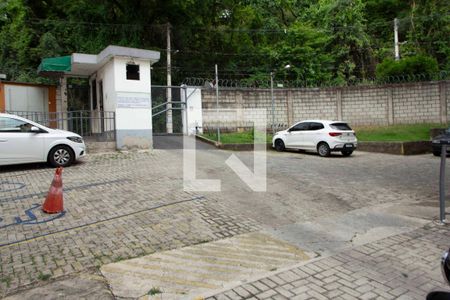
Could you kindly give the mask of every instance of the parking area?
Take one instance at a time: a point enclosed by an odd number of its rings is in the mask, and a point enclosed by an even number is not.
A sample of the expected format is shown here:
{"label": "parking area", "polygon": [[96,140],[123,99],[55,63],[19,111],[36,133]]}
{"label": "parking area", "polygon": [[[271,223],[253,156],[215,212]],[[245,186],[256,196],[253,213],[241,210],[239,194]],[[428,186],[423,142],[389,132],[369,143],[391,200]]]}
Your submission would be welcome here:
{"label": "parking area", "polygon": [[[116,153],[92,155],[63,172],[65,214],[44,216],[40,208],[55,171],[42,165],[32,165],[2,168],[0,175],[0,228],[1,296],[31,285],[42,284],[49,279],[82,272],[95,273],[99,266],[125,259],[258,231],[264,231],[316,255],[330,254],[342,247],[353,246],[347,240],[340,244],[314,241],[317,235],[298,235],[300,227],[319,222],[323,232],[324,221],[331,220],[337,224],[353,213],[353,221],[363,216],[371,216],[372,226],[383,227],[383,220],[390,219],[392,231],[367,234],[360,242],[370,241],[421,226],[423,222],[431,222],[438,214],[438,189],[439,159],[431,155],[409,156],[398,156],[358,152],[347,158],[337,155],[325,159],[313,154],[291,152],[267,152],[268,164],[267,192],[252,192],[224,162],[233,152],[203,149],[197,152],[197,177],[222,180],[222,192],[183,192],[182,154],[180,150],[155,150],[148,152]],[[251,167],[253,160],[252,152],[233,153]],[[370,231],[364,224],[355,222],[354,226]],[[396,217],[406,221],[395,224]]]}

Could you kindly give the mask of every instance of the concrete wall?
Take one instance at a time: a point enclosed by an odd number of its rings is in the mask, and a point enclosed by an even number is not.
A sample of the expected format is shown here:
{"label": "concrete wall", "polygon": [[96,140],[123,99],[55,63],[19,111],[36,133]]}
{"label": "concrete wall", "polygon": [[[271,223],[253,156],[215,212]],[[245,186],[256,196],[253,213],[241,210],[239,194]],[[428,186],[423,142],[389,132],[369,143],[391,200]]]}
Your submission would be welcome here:
{"label": "concrete wall", "polygon": [[[274,93],[275,103],[275,123],[280,127],[286,127],[298,121],[309,119],[325,119],[344,120],[353,125],[381,125],[415,123],[447,123],[450,112],[450,81],[442,81],[440,82],[427,82],[404,84],[396,84],[377,86],[363,86],[343,88],[313,88],[291,89],[275,89]],[[271,103],[270,89],[222,89],[219,93],[220,108],[225,110],[220,116],[220,122],[226,123],[236,121],[229,109],[248,108],[258,108],[267,109],[267,123],[272,124]],[[204,110],[204,127],[214,126],[215,118],[210,111],[205,110],[216,107],[215,90],[202,90],[202,106]]]}
{"label": "concrete wall", "polygon": [[[111,59],[96,72],[90,79],[96,79],[96,94],[97,104],[95,109],[93,109],[93,114],[96,118],[92,120],[92,131],[96,133],[101,133],[110,130],[110,124],[108,124],[109,120],[104,120],[103,127],[101,123],[102,122],[101,111],[112,112],[116,111],[116,95],[115,91],[114,70],[114,61],[115,60]],[[103,98],[103,109],[101,109],[101,98]],[[101,94],[100,84],[102,87],[103,94]],[[91,94],[91,107],[93,107],[92,98]],[[92,85],[89,90],[92,91]]]}
{"label": "concrete wall", "polygon": [[[97,73],[96,84],[97,82],[97,93],[101,92],[100,91],[99,86],[101,81],[103,88],[103,111],[115,111],[116,105],[116,96],[115,89],[116,91],[115,75],[114,71],[115,67],[114,64],[114,60],[111,60],[103,66]],[[97,100],[97,110],[100,110],[100,96],[98,93]]]}

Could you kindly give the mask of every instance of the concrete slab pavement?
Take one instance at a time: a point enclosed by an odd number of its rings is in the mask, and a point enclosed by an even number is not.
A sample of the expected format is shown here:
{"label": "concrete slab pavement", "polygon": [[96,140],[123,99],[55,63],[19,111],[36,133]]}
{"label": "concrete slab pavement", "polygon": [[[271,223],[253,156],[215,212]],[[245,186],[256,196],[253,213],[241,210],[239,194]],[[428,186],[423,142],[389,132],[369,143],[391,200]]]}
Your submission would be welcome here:
{"label": "concrete slab pavement", "polygon": [[[153,140],[153,145],[154,149],[183,149],[183,135],[179,134],[166,135],[160,134],[162,135],[154,135]],[[218,150],[214,146],[196,139],[193,137],[187,137],[194,140],[196,149],[201,150]]]}
{"label": "concrete slab pavement", "polygon": [[312,222],[297,223],[286,225],[271,229],[266,229],[270,234],[280,239],[291,243],[308,251],[316,253],[323,256],[337,253],[347,248],[365,244],[398,234],[411,231],[413,229],[421,227],[429,222],[423,219],[403,216],[398,214],[392,214],[385,211],[392,204],[385,204],[374,207],[368,207],[351,211],[347,213],[333,216],[325,216]]}
{"label": "concrete slab pavement", "polygon": [[125,297],[139,298],[147,295],[152,288],[160,291],[163,299],[192,299],[205,293],[221,288],[243,282],[247,278],[256,276],[309,259],[308,255],[300,249],[282,241],[261,233],[250,233],[226,239],[158,253],[138,258],[102,266],[100,270],[107,280],[115,296],[120,298]]}

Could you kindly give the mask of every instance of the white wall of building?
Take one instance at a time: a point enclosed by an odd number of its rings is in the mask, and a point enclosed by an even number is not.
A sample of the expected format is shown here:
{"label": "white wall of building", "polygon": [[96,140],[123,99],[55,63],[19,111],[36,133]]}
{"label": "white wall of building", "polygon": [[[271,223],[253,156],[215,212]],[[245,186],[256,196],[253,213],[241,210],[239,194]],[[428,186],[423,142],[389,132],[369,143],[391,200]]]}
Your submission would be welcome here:
{"label": "white wall of building", "polygon": [[97,72],[96,80],[97,88],[97,110],[101,109],[100,108],[100,83],[103,87],[103,111],[115,111],[116,106],[116,102],[115,71],[115,64],[113,59],[111,59],[101,68]]}
{"label": "white wall of building", "polygon": [[[147,85],[151,82],[150,75],[151,70],[150,61],[146,61],[137,59],[130,60],[130,58],[122,57],[114,57],[114,70],[116,90],[119,91],[131,91],[139,93],[150,93],[151,89],[149,85]],[[129,63],[133,63],[139,65],[140,80],[126,80],[126,65]]]}
{"label": "white wall of building", "polygon": [[[108,112],[115,112],[116,106],[115,82],[114,79],[114,62],[112,58],[98,70],[95,74],[91,76],[90,80],[95,79],[96,81],[96,108],[92,110],[95,117],[92,121],[92,130],[96,133],[100,133],[108,131],[112,129],[109,118],[104,120],[103,128],[102,126],[102,118],[101,111]],[[100,103],[103,96],[103,104]],[[91,94],[92,92],[92,85],[90,88]],[[94,107],[93,102],[91,107]],[[92,100],[92,95],[91,96],[91,102]]]}
{"label": "white wall of building", "polygon": [[[130,58],[120,57],[115,57],[113,74],[114,78],[115,96],[114,100],[116,115],[116,127],[117,149],[142,148],[152,148],[152,120],[151,97],[151,68],[150,61],[136,59],[130,60]],[[126,69],[128,63],[139,65],[139,80],[128,80],[126,74]]]}

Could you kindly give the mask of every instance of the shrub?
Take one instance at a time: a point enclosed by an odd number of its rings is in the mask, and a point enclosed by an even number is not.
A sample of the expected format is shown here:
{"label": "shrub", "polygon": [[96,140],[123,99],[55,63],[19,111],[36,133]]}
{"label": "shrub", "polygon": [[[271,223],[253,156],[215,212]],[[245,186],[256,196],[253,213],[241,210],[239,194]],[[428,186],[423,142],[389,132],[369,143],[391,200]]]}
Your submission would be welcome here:
{"label": "shrub", "polygon": [[433,78],[433,75],[439,71],[438,64],[435,58],[423,55],[417,55],[415,56],[407,57],[397,61],[390,58],[386,59],[376,67],[376,74],[377,80],[391,82],[406,81],[429,80]]}

